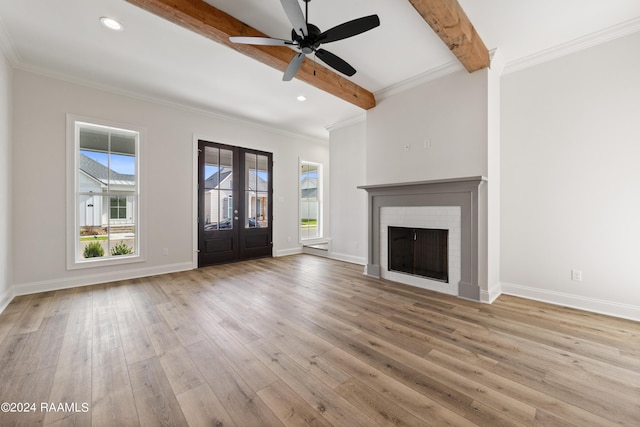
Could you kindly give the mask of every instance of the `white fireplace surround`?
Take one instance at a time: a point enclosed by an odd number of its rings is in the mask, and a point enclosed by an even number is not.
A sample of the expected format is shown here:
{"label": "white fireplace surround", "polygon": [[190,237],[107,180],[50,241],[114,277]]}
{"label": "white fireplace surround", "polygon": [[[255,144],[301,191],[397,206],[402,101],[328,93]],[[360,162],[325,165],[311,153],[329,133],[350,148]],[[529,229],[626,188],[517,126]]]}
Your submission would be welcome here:
{"label": "white fireplace surround", "polygon": [[[461,250],[461,206],[389,206],[380,208],[380,256],[381,276],[386,279],[405,284],[458,296],[458,285],[460,280]],[[448,230],[448,283],[410,274],[388,270],[388,228],[392,226],[428,229],[437,229]]]}

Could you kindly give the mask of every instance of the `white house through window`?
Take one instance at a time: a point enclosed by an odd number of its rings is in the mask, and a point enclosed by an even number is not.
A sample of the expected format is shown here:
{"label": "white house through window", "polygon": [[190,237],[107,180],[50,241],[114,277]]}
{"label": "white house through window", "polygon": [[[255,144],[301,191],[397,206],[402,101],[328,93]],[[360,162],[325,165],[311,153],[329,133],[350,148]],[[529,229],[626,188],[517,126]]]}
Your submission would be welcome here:
{"label": "white house through window", "polygon": [[75,263],[82,263],[138,257],[140,252],[139,235],[139,166],[138,156],[140,132],[80,121],[74,121],[74,211],[74,255]]}

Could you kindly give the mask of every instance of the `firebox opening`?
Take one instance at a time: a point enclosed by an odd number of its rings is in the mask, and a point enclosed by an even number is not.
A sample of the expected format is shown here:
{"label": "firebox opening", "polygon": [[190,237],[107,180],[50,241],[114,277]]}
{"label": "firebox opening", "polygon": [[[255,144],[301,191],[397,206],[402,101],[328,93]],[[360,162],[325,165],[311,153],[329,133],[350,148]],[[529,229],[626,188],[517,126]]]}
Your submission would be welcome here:
{"label": "firebox opening", "polygon": [[448,283],[448,229],[429,229],[398,227],[388,226],[388,270],[406,273]]}

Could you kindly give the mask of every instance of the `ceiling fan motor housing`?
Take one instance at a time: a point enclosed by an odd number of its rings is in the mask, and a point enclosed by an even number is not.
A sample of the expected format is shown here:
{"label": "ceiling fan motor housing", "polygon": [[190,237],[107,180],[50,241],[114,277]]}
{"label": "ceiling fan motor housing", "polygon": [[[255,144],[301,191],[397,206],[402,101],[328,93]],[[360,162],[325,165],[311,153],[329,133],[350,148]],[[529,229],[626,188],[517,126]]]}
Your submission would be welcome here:
{"label": "ceiling fan motor housing", "polygon": [[307,24],[307,31],[308,35],[304,37],[299,36],[295,30],[292,30],[292,41],[297,42],[301,50],[305,54],[309,54],[313,52],[320,46],[321,42],[319,39],[321,33],[320,29],[316,26],[312,24]]}

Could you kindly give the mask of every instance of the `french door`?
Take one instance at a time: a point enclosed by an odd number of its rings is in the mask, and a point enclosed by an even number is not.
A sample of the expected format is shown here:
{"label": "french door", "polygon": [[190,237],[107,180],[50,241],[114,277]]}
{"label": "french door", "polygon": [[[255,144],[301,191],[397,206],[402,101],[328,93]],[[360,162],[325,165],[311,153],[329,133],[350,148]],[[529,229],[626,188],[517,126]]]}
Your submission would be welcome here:
{"label": "french door", "polygon": [[272,154],[264,152],[199,140],[198,172],[198,210],[198,263],[199,267],[219,263],[272,255]]}

